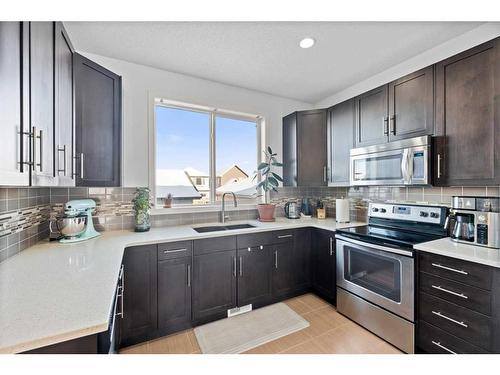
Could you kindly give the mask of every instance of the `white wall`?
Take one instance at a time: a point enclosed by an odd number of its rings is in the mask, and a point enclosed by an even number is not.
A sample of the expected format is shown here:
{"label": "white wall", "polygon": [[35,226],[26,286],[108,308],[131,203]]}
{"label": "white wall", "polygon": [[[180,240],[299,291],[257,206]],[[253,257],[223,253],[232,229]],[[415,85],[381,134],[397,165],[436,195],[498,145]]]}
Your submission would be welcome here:
{"label": "white wall", "polygon": [[[315,104],[315,108],[326,108],[351,98],[369,90],[390,82],[403,76],[435,63],[494,38],[500,36],[500,21],[493,23],[486,23],[472,30],[431,49],[382,72],[323,99]],[[390,41],[388,41],[388,48],[390,48]]]}
{"label": "white wall", "polygon": [[80,52],[89,58],[116,73],[122,76],[123,96],[123,156],[122,160],[123,186],[129,187],[142,186],[147,186],[149,181],[148,164],[149,146],[148,123],[148,115],[150,111],[148,98],[150,94],[159,95],[163,98],[178,101],[263,116],[265,120],[265,143],[281,153],[282,143],[281,139],[282,117],[287,114],[296,110],[313,108],[311,104],[278,97],[259,92],[222,84],[123,61],[93,54]]}

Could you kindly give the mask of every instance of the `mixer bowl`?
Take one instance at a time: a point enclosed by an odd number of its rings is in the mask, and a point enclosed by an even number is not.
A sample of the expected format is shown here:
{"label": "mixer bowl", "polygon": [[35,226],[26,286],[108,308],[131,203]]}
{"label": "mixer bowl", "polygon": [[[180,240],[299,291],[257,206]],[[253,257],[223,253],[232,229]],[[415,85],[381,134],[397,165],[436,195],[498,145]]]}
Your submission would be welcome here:
{"label": "mixer bowl", "polygon": [[85,231],[87,224],[87,216],[77,216],[75,217],[60,217],[56,219],[56,226],[58,230],[63,236],[68,238],[72,238],[76,237],[80,235]]}

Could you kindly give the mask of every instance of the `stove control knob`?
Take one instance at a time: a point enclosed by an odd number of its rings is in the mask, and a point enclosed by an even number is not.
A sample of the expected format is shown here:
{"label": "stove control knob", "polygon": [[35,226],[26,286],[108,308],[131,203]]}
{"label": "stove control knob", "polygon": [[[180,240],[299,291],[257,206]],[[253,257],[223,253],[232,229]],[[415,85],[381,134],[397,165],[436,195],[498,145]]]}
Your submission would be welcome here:
{"label": "stove control knob", "polygon": [[385,213],[386,211],[386,209],[382,208],[380,210],[381,213]]}
{"label": "stove control knob", "polygon": [[439,218],[439,213],[433,212],[431,212],[430,215],[431,218]]}
{"label": "stove control knob", "polygon": [[421,211],[420,214],[421,217],[428,217],[429,215],[427,212],[423,211]]}
{"label": "stove control knob", "polygon": [[372,207],[372,212],[377,212],[380,210],[378,208],[374,207],[373,209]]}

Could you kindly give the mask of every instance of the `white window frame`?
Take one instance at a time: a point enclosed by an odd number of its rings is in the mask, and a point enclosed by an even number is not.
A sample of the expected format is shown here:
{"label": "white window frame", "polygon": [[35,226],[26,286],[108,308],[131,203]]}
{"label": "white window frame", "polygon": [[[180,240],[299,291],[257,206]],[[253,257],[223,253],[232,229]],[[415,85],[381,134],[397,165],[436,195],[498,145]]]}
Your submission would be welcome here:
{"label": "white window frame", "polygon": [[[265,144],[265,120],[262,116],[233,111],[211,107],[164,99],[159,95],[155,95],[149,92],[149,114],[148,118],[149,140],[149,186],[153,200],[155,205],[152,210],[152,214],[158,214],[190,212],[202,212],[219,211],[222,203],[215,201],[216,185],[216,151],[215,128],[216,116],[239,120],[256,122],[257,130],[257,155],[256,166],[263,160],[262,145]],[[204,205],[181,205],[170,208],[163,208],[156,205],[156,127],[155,108],[157,105],[168,107],[210,114],[210,129],[209,156],[209,175],[210,195],[211,203]],[[249,209],[256,208],[257,204],[264,202],[264,195],[253,204],[239,204],[236,210],[241,209]],[[228,210],[234,209],[231,204]]]}

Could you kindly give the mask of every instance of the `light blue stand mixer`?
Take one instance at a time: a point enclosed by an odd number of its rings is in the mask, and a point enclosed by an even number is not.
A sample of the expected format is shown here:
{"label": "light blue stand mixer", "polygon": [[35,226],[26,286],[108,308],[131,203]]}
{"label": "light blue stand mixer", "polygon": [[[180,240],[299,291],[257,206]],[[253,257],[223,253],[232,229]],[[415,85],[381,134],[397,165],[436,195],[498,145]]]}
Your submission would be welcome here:
{"label": "light blue stand mixer", "polygon": [[64,215],[57,217],[55,221],[57,229],[64,238],[58,240],[62,243],[73,243],[87,240],[101,235],[95,230],[92,218],[92,213],[96,207],[95,201],[91,199],[79,199],[77,200],[71,200],[64,204]]}

